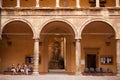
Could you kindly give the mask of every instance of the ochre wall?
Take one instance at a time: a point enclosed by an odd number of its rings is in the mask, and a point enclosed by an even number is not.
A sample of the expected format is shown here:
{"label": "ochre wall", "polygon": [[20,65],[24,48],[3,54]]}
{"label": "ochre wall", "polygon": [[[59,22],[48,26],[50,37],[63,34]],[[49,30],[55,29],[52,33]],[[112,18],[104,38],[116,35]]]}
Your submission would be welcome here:
{"label": "ochre wall", "polygon": [[41,7],[55,7],[56,5],[56,0],[40,0],[39,4],[40,4]]}
{"label": "ochre wall", "polygon": [[[25,63],[25,59],[28,55],[28,57],[33,57],[34,53],[34,42],[32,38],[32,36],[8,36],[12,42],[12,43],[13,44],[9,45],[8,46],[7,39],[3,38],[0,42],[1,46],[0,44],[0,60],[1,58],[0,65],[0,72],[5,70],[5,68],[9,67],[13,64],[17,65],[18,63],[21,64]],[[32,66],[33,66],[33,64],[29,64]]]}
{"label": "ochre wall", "polygon": [[60,6],[63,7],[69,7],[67,6],[71,7],[75,7],[76,5],[76,1],[74,0],[60,0]]}
{"label": "ochre wall", "polygon": [[[81,59],[85,61],[85,49],[83,48],[99,48],[98,53],[99,51],[98,56],[98,62],[97,67],[100,68],[111,68],[115,74],[116,70],[116,44],[115,46],[116,42],[115,39],[112,39],[110,40],[111,42],[110,46],[106,46],[105,43],[105,39],[106,41],[105,36],[100,36],[96,35],[98,36],[88,36],[82,37],[81,43],[82,49],[81,53],[82,51]],[[100,60],[101,56],[112,56],[113,58],[113,64],[104,64],[104,65],[100,63]],[[82,73],[84,71],[85,65],[86,64],[82,64]]]}
{"label": "ochre wall", "polygon": [[116,5],[115,2],[116,4],[116,0],[106,0],[106,2],[107,2],[105,6],[108,7],[112,7]]}
{"label": "ochre wall", "polygon": [[17,0],[3,0],[2,2],[2,6],[5,7],[16,7],[17,3]]}
{"label": "ochre wall", "polygon": [[[56,0],[40,0],[39,3],[41,7],[55,7],[56,5]],[[63,7],[69,7],[67,6],[71,7],[75,7],[76,5],[76,0],[66,0],[66,3],[65,0],[60,0],[60,6]],[[36,5],[36,0],[21,0],[20,5],[22,7],[35,7]],[[17,5],[17,1],[15,0],[3,0],[3,5],[2,3],[3,7],[15,7]],[[89,1],[90,0],[80,0],[80,6],[83,7],[89,7],[90,6]],[[115,0],[107,0],[107,3],[104,5],[107,7],[111,7],[115,6]]]}
{"label": "ochre wall", "polygon": [[80,3],[81,1],[80,6],[83,7],[89,7],[90,6],[89,1],[90,0],[81,0]]}
{"label": "ochre wall", "polygon": [[22,7],[35,7],[36,5],[36,0],[21,0],[20,5]]}

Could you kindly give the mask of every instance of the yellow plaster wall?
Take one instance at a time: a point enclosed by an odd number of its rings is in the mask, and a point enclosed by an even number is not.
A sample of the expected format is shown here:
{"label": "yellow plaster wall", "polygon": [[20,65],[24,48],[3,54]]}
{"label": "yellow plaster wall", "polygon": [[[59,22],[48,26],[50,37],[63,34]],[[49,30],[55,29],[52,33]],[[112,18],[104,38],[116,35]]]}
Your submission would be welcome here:
{"label": "yellow plaster wall", "polygon": [[36,5],[36,0],[21,0],[20,2],[20,6],[23,7],[35,7]]}
{"label": "yellow plaster wall", "polygon": [[114,6],[115,8],[116,3],[115,5],[116,1],[117,0],[106,0],[107,3],[104,5],[107,7],[113,7]]}
{"label": "yellow plaster wall", "polygon": [[39,4],[40,4],[41,7],[55,7],[56,5],[56,0],[40,0]]}
{"label": "yellow plaster wall", "polygon": [[80,6],[83,7],[89,7],[90,6],[89,1],[90,0],[81,0],[80,3],[81,1]]}
{"label": "yellow plaster wall", "polygon": [[[88,36],[90,37],[87,36],[85,37],[83,37],[81,41],[82,50],[81,53],[82,51],[81,59],[84,60],[85,60],[85,52],[84,48],[99,48],[98,61],[98,67],[101,68],[99,67],[104,68],[111,68],[112,69],[115,74],[116,72],[116,47],[115,43],[116,45],[115,41],[116,42],[113,38],[111,41],[111,45],[110,46],[106,46],[105,43],[105,37],[103,36],[104,37],[98,36],[93,37],[95,36]],[[104,65],[100,63],[100,57],[103,56],[113,56],[113,64],[108,64]],[[85,66],[84,64],[83,64],[81,68],[83,73]]]}
{"label": "yellow plaster wall", "polygon": [[75,7],[76,5],[76,0],[60,0],[60,6],[63,7],[69,7],[67,6],[71,7]]}
{"label": "yellow plaster wall", "polygon": [[[3,38],[2,42],[1,40],[0,43],[1,43],[0,48],[0,60],[1,58],[0,66],[0,72],[5,70],[5,68],[9,67],[13,64],[17,65],[18,63],[21,64],[25,63],[25,59],[28,55],[28,57],[33,57],[34,53],[34,43],[33,42],[35,41],[32,40],[32,36],[9,36],[9,37],[12,42],[12,44],[10,45],[7,44],[7,40]],[[31,64],[29,65],[33,66],[33,64]]]}
{"label": "yellow plaster wall", "polygon": [[5,7],[16,7],[17,3],[17,0],[2,0],[2,6]]}

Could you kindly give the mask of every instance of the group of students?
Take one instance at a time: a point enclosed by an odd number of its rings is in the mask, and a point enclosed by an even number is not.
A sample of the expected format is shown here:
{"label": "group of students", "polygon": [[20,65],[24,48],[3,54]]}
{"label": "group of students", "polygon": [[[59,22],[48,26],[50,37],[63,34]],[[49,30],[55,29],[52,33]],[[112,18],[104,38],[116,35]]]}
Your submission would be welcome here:
{"label": "group of students", "polygon": [[28,75],[28,73],[30,70],[30,68],[28,67],[31,67],[25,64],[19,65],[21,64],[17,64],[17,65],[16,67],[13,63],[11,66],[11,70],[13,73],[14,74],[18,74],[18,72],[22,73],[23,74]]}

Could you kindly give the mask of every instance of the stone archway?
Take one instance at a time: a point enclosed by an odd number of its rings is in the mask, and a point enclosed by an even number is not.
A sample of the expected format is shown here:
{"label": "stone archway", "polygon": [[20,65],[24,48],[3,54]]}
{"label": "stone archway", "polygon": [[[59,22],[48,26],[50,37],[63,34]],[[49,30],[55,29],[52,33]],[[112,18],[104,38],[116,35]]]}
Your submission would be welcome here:
{"label": "stone archway", "polygon": [[114,22],[111,22],[108,20],[104,18],[92,18],[94,19],[89,19],[84,22],[79,29],[79,35],[81,39],[83,29],[87,26],[85,25],[87,25],[92,22],[97,21],[105,22],[105,23],[110,25],[113,29],[115,32],[115,38],[117,39],[118,38],[119,40],[119,33],[117,32],[119,32],[117,28],[115,27],[118,26],[112,23]]}
{"label": "stone archway", "polygon": [[29,63],[32,67],[34,65],[26,61],[26,58],[29,57],[33,57],[34,53],[33,55],[34,47],[33,48],[34,44],[34,43],[32,39],[33,37],[33,30],[32,30],[30,25],[24,21],[18,20],[11,20],[13,21],[9,21],[2,26],[2,40],[0,42],[1,45],[0,50],[1,65],[0,72],[2,72],[12,65],[13,64],[18,65],[16,64],[21,64],[21,66],[24,62],[25,63],[29,65]]}
{"label": "stone archway", "polygon": [[[82,38],[81,41],[82,55],[81,53],[82,57],[82,58],[85,62],[86,63],[81,66],[85,68],[89,68],[93,67],[94,69],[99,68],[108,69],[108,68],[112,70],[113,73],[116,73],[116,53],[115,55],[116,51],[116,41],[115,39],[116,35],[115,31],[113,27],[107,23],[103,21],[94,21],[86,25],[82,31],[82,36],[81,34]],[[94,56],[94,59],[95,57],[94,62],[95,60],[94,65],[91,65],[94,63],[87,60],[89,56],[93,58]],[[104,58],[106,59],[105,63],[103,59]],[[111,62],[109,61],[108,60],[109,57],[111,61],[112,60]]]}
{"label": "stone archway", "polygon": [[33,25],[27,20],[22,18],[12,18],[14,19],[10,19],[8,20],[3,22],[1,28],[1,32],[2,32],[5,26],[11,22],[16,21],[20,21],[27,24],[31,29],[33,33],[33,37],[37,36],[36,35],[35,32],[36,34],[34,27],[33,29]]}
{"label": "stone archway", "polygon": [[[75,45],[74,41],[75,37],[75,33],[71,27],[70,25],[65,22],[61,21],[52,21],[50,22],[43,27],[40,33],[40,38],[41,46],[40,50],[41,52],[40,56],[41,54],[41,62],[42,60],[41,66],[40,64],[41,70],[39,71],[44,72],[49,72],[52,70],[50,69],[55,70],[63,70],[64,68],[64,71],[70,73],[74,73],[75,71]],[[59,55],[56,55],[57,54]],[[45,71],[42,71],[43,70]]]}

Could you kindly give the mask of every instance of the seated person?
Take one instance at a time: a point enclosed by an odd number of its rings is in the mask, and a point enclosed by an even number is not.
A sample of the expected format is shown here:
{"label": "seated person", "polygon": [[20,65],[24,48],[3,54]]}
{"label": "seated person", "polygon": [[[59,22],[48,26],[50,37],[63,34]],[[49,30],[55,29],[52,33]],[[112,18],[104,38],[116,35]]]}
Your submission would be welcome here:
{"label": "seated person", "polygon": [[15,65],[13,64],[12,63],[11,70],[13,73],[13,74],[17,74]]}
{"label": "seated person", "polygon": [[17,72],[21,72],[21,65],[19,64],[17,64],[16,70]]}

